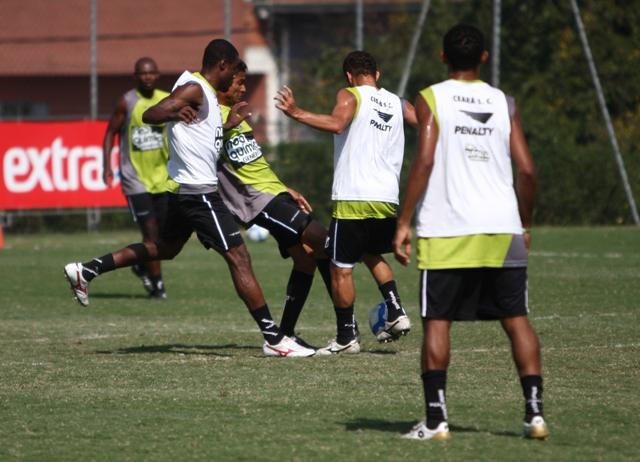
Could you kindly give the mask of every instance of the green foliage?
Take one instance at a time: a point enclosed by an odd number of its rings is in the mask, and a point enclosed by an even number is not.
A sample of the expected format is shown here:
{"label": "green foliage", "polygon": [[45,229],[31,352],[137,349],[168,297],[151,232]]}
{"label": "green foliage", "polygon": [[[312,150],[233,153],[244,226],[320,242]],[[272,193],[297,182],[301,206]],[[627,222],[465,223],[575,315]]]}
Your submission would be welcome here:
{"label": "green foliage", "polygon": [[[501,87],[516,98],[532,153],[539,171],[536,217],[537,223],[575,224],[598,223],[627,223],[631,221],[630,211],[597,100],[596,95],[568,2],[557,0],[537,1],[503,0],[501,67]],[[636,201],[640,202],[640,85],[640,10],[633,0],[581,0],[582,15]],[[423,32],[405,96],[412,101],[421,89],[446,78],[446,69],[439,59],[442,36],[453,25],[459,22],[475,24],[485,32],[488,48],[491,48],[492,0],[453,1],[449,0],[434,0]],[[409,13],[395,13],[383,20],[371,12],[365,21],[365,48],[377,58],[381,72],[381,85],[395,92],[403,68],[417,16]],[[337,90],[344,85],[341,69],[342,58],[349,50],[349,42],[325,47],[311,59],[295,63],[299,71],[292,83],[301,106],[320,111],[330,111]],[[490,65],[482,69],[483,78],[490,82]],[[406,156],[413,156],[413,147],[407,144]],[[408,130],[407,140],[413,141],[414,135]]]}

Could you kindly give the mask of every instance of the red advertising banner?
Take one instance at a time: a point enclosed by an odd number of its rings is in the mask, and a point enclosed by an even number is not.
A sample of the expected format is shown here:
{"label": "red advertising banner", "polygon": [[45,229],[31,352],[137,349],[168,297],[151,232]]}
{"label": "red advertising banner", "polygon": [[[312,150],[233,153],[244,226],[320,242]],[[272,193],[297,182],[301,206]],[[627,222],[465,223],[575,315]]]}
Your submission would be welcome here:
{"label": "red advertising banner", "polygon": [[118,162],[118,151],[115,147],[111,160],[114,172],[114,182],[108,187],[102,182],[102,141],[106,126],[106,121],[76,121],[72,122],[0,122],[0,210],[13,210],[57,208],[114,207],[126,206],[126,201],[120,189]]}

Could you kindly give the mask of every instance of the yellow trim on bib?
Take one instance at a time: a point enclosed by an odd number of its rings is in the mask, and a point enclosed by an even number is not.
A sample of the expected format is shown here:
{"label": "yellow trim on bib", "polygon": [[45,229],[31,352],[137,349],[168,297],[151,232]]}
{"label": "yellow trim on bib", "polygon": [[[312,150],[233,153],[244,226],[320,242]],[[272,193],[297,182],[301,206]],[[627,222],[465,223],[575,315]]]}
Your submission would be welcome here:
{"label": "yellow trim on bib", "polygon": [[436,105],[435,96],[432,87],[428,87],[419,92],[429,107],[434,116],[436,123],[440,126],[438,114]]}
{"label": "yellow trim on bib", "polygon": [[361,97],[359,91],[354,87],[347,87],[346,90],[353,94],[355,96],[357,103],[356,109],[354,113],[353,118],[355,118],[358,114],[361,103]]}
{"label": "yellow trim on bib", "polygon": [[473,268],[483,267],[500,268],[504,267],[505,260],[513,238],[513,234],[476,234],[454,237],[417,238],[417,263],[418,269],[440,269]]}
{"label": "yellow trim on bib", "polygon": [[374,218],[379,219],[391,218],[396,217],[396,204],[384,202],[368,201],[335,201],[333,204],[333,218],[342,219],[349,219],[353,220]]}

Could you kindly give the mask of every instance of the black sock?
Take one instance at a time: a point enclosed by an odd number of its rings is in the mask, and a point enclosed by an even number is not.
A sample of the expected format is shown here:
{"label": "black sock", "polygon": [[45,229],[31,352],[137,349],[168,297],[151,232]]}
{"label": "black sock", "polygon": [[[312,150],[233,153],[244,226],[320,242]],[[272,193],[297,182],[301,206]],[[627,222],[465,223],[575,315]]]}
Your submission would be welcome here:
{"label": "black sock", "polygon": [[154,290],[163,291],[164,291],[164,285],[161,274],[157,276],[148,276],[150,281],[152,282],[153,288]]}
{"label": "black sock", "polygon": [[534,416],[543,416],[543,390],[542,377],[539,375],[528,375],[530,376],[525,376],[520,379],[525,400],[525,421],[529,423]]}
{"label": "black sock", "polygon": [[388,315],[387,320],[390,321],[394,321],[399,317],[406,314],[403,309],[401,303],[399,295],[397,290],[395,281],[392,280],[379,286],[380,293],[381,293],[385,301],[387,308]]}
{"label": "black sock", "polygon": [[302,309],[305,303],[312,285],[313,280],[313,276],[293,269],[291,272],[286,291],[286,297],[280,327],[281,332],[285,335],[290,336],[294,336],[294,329]]}
{"label": "black sock", "polygon": [[249,310],[252,316],[258,325],[261,332],[264,338],[269,344],[274,345],[280,342],[284,336],[280,331],[277,325],[273,320],[271,316],[267,304],[255,310]]}
{"label": "black sock", "polygon": [[334,307],[336,315],[337,327],[337,342],[342,345],[345,345],[357,337],[357,325],[355,321],[353,304],[347,308]]}
{"label": "black sock", "polygon": [[433,430],[442,422],[448,419],[445,400],[446,390],[446,378],[447,374],[446,370],[429,370],[421,375],[423,385],[426,409],[426,422],[427,428]]}
{"label": "black sock", "polygon": [[100,274],[111,271],[116,269],[114,261],[112,254],[108,254],[98,258],[97,257],[90,261],[82,264],[83,268],[82,275],[85,279],[85,280],[90,281]]}
{"label": "black sock", "polygon": [[326,289],[328,293],[331,300],[333,300],[332,295],[332,289],[330,269],[330,259],[317,259],[316,262],[317,268],[323,280]]}

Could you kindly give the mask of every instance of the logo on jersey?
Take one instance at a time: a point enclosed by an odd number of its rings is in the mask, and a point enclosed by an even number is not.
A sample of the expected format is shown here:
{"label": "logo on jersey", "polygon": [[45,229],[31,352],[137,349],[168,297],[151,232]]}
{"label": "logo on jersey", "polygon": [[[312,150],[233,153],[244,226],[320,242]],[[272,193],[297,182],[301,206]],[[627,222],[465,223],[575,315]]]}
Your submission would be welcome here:
{"label": "logo on jersey", "polygon": [[388,123],[391,119],[393,116],[393,114],[388,114],[380,111],[376,109],[374,109],[374,110],[382,120],[386,123]]}
{"label": "logo on jersey", "polygon": [[261,157],[262,153],[260,147],[251,134],[239,134],[226,141],[224,144],[225,150],[230,161],[235,165],[241,165],[250,163]]}
{"label": "logo on jersey", "polygon": [[163,146],[163,127],[159,126],[133,126],[131,132],[131,143],[133,151],[149,151],[161,149]]}
{"label": "logo on jersey", "polygon": [[493,113],[474,112],[470,111],[461,110],[459,111],[463,113],[475,120],[482,123],[482,124],[486,124],[488,120],[492,117]]}
{"label": "logo on jersey", "polygon": [[469,160],[473,161],[484,162],[488,162],[490,159],[489,153],[481,149],[474,145],[470,144],[465,144],[465,154]]}

